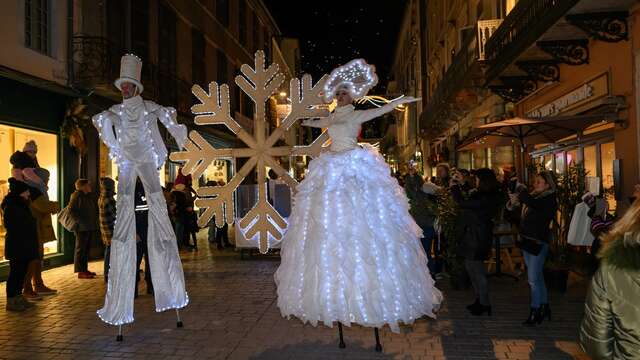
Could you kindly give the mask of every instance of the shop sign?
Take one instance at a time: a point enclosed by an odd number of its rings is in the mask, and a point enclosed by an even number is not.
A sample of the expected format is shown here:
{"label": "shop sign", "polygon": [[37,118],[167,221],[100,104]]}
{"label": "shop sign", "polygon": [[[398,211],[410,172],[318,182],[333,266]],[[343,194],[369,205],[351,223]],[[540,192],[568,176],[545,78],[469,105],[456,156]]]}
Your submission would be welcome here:
{"label": "shop sign", "polygon": [[525,116],[535,118],[551,116],[557,115],[587,101],[593,100],[602,96],[608,94],[608,86],[606,73],[588,82],[550,103],[538,107],[527,112]]}

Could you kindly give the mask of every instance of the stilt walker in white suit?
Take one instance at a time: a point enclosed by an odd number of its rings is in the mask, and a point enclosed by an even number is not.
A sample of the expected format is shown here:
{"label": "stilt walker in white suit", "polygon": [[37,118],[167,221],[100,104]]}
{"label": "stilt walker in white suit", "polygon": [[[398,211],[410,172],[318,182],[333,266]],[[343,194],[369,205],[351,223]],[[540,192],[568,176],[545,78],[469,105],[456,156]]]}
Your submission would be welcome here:
{"label": "stilt walker in white suit", "polygon": [[133,314],[136,264],[136,234],[134,208],[135,179],[139,177],[143,184],[149,208],[148,241],[149,257],[157,312],[176,308],[179,328],[181,324],[177,310],[187,305],[188,297],[185,288],[183,271],[178,251],[175,233],[171,226],[159,178],[159,170],[166,160],[167,150],[159,131],[158,120],[166,127],[181,150],[187,138],[187,130],[185,126],[176,123],[176,112],[174,108],[160,106],[153,102],[143,100],[140,95],[144,88],[140,81],[142,62],[136,55],[127,54],[122,57],[120,76],[114,83],[123,95],[123,102],[93,117],[93,122],[103,141],[109,149],[111,158],[116,160],[119,169],[116,223],[111,248],[108,284],[104,307],[96,312],[104,322],[121,327],[118,340],[122,340],[121,325],[134,322]]}

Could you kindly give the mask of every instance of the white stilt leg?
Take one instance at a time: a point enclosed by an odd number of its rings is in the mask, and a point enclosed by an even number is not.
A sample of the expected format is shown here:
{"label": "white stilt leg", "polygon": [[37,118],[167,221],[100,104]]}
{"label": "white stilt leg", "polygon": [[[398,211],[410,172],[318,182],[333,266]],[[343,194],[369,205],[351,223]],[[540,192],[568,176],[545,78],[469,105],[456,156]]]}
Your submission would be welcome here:
{"label": "white stilt leg", "polygon": [[180,317],[179,309],[176,309],[177,322],[177,326],[178,328],[182,328],[183,327],[183,323]]}
{"label": "white stilt leg", "polygon": [[123,325],[119,325],[118,328],[118,334],[116,338],[116,341],[120,342],[123,341],[122,326]]}

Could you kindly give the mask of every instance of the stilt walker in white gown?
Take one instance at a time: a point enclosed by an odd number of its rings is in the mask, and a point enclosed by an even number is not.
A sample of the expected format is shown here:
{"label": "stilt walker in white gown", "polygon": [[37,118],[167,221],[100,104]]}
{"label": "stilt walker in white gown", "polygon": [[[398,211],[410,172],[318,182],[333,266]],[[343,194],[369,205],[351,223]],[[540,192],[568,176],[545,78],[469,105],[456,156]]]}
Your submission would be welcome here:
{"label": "stilt walker in white gown", "polygon": [[427,258],[420,242],[422,232],[408,212],[409,204],[404,191],[390,174],[390,169],[376,149],[368,145],[358,145],[357,138],[361,124],[391,111],[398,105],[420,100],[410,97],[403,97],[379,108],[361,111],[355,110],[352,101],[365,95],[377,82],[374,67],[358,59],[332,71],[324,90],[325,101],[336,99],[338,107],[329,117],[318,120],[306,120],[302,125],[327,129],[332,141],[329,151],[311,161],[308,173],[297,189],[287,231],[281,243],[281,264],[275,275],[278,297],[277,304],[284,317],[294,316],[315,326],[319,321],[330,327],[338,321],[341,338],[340,347],[345,347],[342,338],[342,324],[349,326],[353,323],[375,328],[376,350],[381,351],[378,335],[378,328],[388,324],[393,332],[399,332],[399,323],[409,324],[424,315],[433,317],[442,300],[442,294],[434,285],[427,266]]}
{"label": "stilt walker in white gown", "polygon": [[176,112],[174,108],[160,106],[150,101],[143,100],[140,95],[144,88],[140,81],[142,62],[136,55],[127,54],[122,57],[120,78],[115,81],[115,86],[122,92],[123,102],[93,117],[93,122],[102,140],[108,146],[110,157],[116,161],[119,169],[118,178],[116,223],[111,248],[108,283],[104,307],[96,312],[105,323],[119,326],[133,322],[134,295],[136,271],[136,236],[134,208],[134,198],[136,178],[141,178],[149,208],[148,231],[148,250],[157,312],[176,308],[179,328],[182,324],[177,310],[186,306],[188,302],[181,262],[178,251],[175,234],[170,222],[159,178],[159,170],[166,160],[167,150],[159,131],[158,120],[164,125],[182,150],[187,137],[187,127],[176,123]]}

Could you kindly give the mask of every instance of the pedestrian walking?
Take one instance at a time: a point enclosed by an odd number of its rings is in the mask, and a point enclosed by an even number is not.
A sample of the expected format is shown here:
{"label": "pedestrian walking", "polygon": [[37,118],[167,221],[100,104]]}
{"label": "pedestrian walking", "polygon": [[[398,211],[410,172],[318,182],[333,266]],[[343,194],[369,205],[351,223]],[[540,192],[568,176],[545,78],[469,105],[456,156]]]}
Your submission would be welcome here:
{"label": "pedestrian walking", "polygon": [[88,262],[91,245],[94,242],[98,228],[98,211],[97,200],[92,192],[92,188],[88,179],[78,179],[75,184],[76,191],[71,196],[69,208],[71,214],[78,224],[75,233],[76,240],[75,244],[74,263],[74,270],[80,279],[90,279],[95,277],[96,273],[88,271]]}
{"label": "pedestrian walking", "polygon": [[24,298],[22,294],[25,278],[29,262],[38,258],[38,239],[36,219],[32,215],[29,203],[30,192],[27,184],[14,178],[9,178],[9,185],[10,191],[5,197],[0,207],[3,213],[3,222],[6,230],[5,241],[5,252],[4,257],[9,260],[9,274],[6,286],[7,301],[6,306],[6,311],[22,311],[35,305]]}

